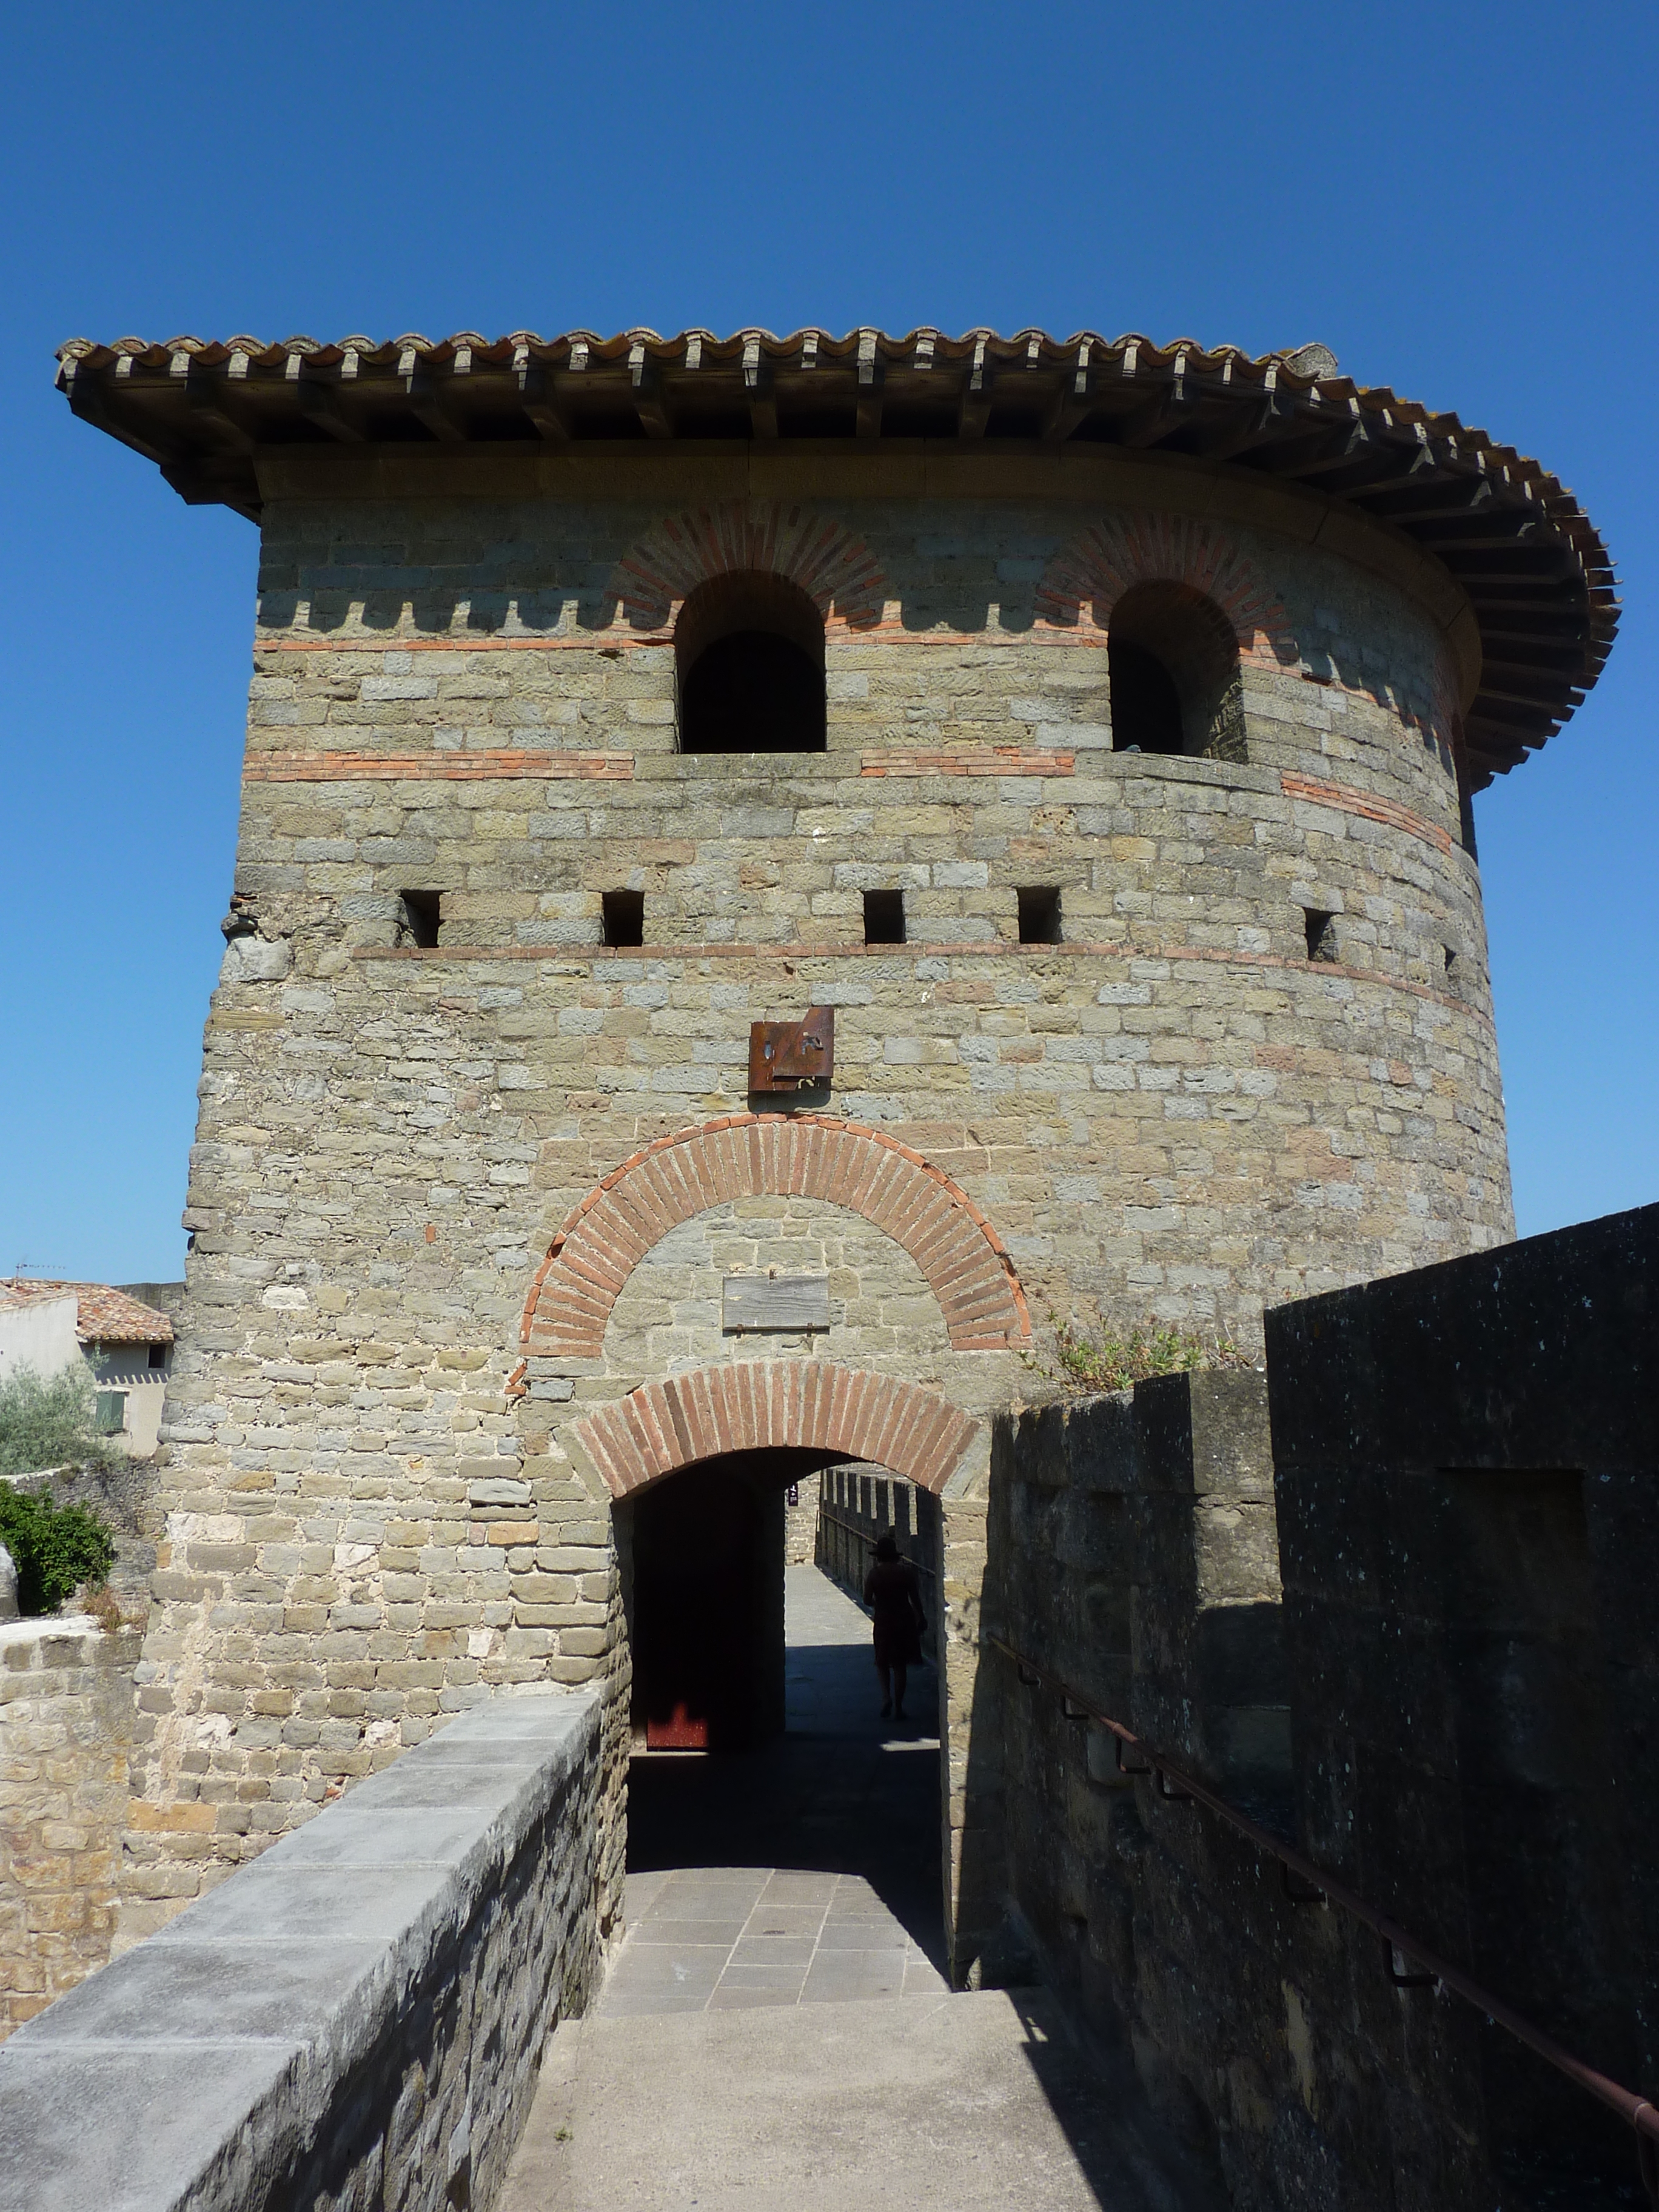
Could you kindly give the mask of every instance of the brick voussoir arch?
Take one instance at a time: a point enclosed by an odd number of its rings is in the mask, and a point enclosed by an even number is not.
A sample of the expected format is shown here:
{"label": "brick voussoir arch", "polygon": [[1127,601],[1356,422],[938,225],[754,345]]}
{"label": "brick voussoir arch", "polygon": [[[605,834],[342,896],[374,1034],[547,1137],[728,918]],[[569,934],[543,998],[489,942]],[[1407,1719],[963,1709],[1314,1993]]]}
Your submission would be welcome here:
{"label": "brick voussoir arch", "polygon": [[532,1354],[598,1358],[611,1313],[630,1274],[659,1239],[683,1221],[731,1200],[763,1195],[805,1198],[855,1211],[905,1247],[939,1300],[953,1350],[993,1350],[1030,1340],[1029,1312],[1012,1260],[984,1213],[951,1178],[913,1148],[872,1127],[826,1116],[742,1114],[720,1117],[656,1140],[608,1173],[572,1211],[553,1242],[526,1294],[520,1344]]}
{"label": "brick voussoir arch", "polygon": [[1088,622],[1104,631],[1115,603],[1130,589],[1143,583],[1173,581],[1198,591],[1221,610],[1233,630],[1241,654],[1292,665],[1301,658],[1290,617],[1253,560],[1211,521],[1148,511],[1106,517],[1075,534],[1049,561],[1036,594],[1036,614],[1050,623],[1073,629]]}
{"label": "brick voussoir arch", "polygon": [[732,1452],[781,1447],[808,1449],[877,1462],[938,1495],[963,1457],[981,1425],[937,1394],[895,1377],[819,1361],[793,1359],[740,1363],[696,1370],[637,1389],[580,1418],[569,1430],[614,1497],[620,1498],[689,1465]]}
{"label": "brick voussoir arch", "polygon": [[622,556],[611,576],[608,595],[620,605],[622,617],[633,629],[659,629],[668,626],[678,608],[697,586],[723,574],[756,571],[784,577],[810,596],[827,623],[861,630],[880,623],[887,589],[878,562],[861,539],[839,522],[795,503],[766,500],[735,500],[662,517]]}

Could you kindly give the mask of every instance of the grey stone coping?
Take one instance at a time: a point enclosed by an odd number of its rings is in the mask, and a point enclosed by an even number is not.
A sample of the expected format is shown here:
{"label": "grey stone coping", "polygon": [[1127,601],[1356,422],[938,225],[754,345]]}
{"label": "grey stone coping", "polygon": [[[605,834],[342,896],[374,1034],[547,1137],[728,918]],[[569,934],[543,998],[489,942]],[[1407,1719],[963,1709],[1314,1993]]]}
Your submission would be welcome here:
{"label": "grey stone coping", "polygon": [[340,2086],[372,2053],[460,1933],[588,1755],[602,1699],[589,1690],[501,1696],[470,1710],[191,1905],[164,1929],[47,2008],[0,2046],[0,2212],[144,2212],[258,2203],[293,2149],[324,2125]]}

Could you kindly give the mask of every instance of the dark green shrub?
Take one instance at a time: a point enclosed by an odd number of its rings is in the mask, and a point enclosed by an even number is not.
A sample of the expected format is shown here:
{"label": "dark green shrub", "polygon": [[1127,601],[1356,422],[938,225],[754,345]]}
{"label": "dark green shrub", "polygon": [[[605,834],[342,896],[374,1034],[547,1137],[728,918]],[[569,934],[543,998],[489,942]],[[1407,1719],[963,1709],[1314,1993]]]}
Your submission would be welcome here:
{"label": "dark green shrub", "polygon": [[0,1540],[10,1553],[17,1571],[19,1607],[23,1614],[54,1613],[82,1583],[102,1583],[113,1563],[116,1547],[108,1531],[94,1513],[76,1504],[58,1505],[44,1492],[20,1490],[0,1481]]}

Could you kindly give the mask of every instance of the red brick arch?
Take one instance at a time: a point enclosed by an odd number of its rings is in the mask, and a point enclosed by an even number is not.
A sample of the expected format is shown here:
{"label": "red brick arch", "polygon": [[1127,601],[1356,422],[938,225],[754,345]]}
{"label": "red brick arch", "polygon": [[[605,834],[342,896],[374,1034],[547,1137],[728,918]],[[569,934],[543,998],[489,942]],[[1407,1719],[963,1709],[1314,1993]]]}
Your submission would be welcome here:
{"label": "red brick arch", "polygon": [[881,621],[886,588],[878,563],[864,542],[839,523],[793,503],[756,500],[730,501],[661,518],[619,560],[609,586],[627,623],[635,629],[662,629],[696,587],[720,575],[751,570],[781,576],[794,583],[811,598],[829,627],[872,628]]}
{"label": "red brick arch", "polygon": [[892,1377],[811,1359],[781,1359],[709,1366],[645,1385],[583,1417],[567,1432],[579,1443],[615,1498],[622,1498],[689,1465],[733,1451],[782,1447],[819,1449],[828,1455],[872,1461],[938,1494],[960,1462],[981,1425],[937,1394]]}
{"label": "red brick arch", "polygon": [[520,1345],[533,1355],[598,1358],[610,1315],[633,1269],[666,1232],[698,1213],[733,1200],[760,1195],[799,1196],[855,1211],[902,1244],[915,1261],[939,1301],[954,1351],[997,1350],[1030,1339],[1029,1314],[1012,1262],[983,1213],[958,1186],[919,1152],[877,1130],[826,1116],[743,1114],[722,1117],[658,1140],[607,1175],[568,1217],[530,1287],[521,1320]]}
{"label": "red brick arch", "polygon": [[1231,623],[1242,655],[1267,657],[1277,664],[1294,664],[1300,653],[1287,612],[1255,563],[1215,525],[1194,518],[1150,512],[1109,515],[1079,532],[1050,559],[1036,596],[1038,617],[1072,629],[1088,623],[1104,632],[1116,602],[1132,587],[1149,582],[1177,582],[1199,592],[1213,602]]}

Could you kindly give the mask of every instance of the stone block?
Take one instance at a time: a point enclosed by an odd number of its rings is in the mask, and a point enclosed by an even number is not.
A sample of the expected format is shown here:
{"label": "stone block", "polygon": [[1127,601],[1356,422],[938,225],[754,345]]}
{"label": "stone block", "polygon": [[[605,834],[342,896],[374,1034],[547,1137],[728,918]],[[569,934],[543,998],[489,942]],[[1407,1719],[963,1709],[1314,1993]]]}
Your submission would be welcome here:
{"label": "stone block", "polygon": [[[287,1838],[13,2035],[0,2054],[0,2205],[46,2212],[76,2205],[183,2201],[247,2212],[379,2185],[389,2115],[406,2114],[409,2081],[441,2100],[447,2080],[467,2081],[473,2178],[485,2203],[497,2191],[526,2108],[543,2042],[562,2011],[580,2009],[596,1974],[596,1696],[548,1694],[487,1702],[401,1760],[403,1801],[381,1776]],[[403,2140],[400,2202],[436,2208],[453,2199],[453,2128],[430,2142],[416,2130]]]}

